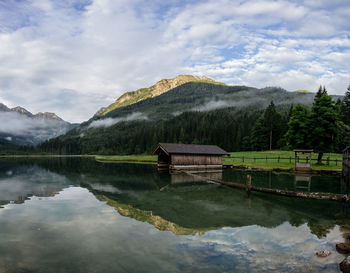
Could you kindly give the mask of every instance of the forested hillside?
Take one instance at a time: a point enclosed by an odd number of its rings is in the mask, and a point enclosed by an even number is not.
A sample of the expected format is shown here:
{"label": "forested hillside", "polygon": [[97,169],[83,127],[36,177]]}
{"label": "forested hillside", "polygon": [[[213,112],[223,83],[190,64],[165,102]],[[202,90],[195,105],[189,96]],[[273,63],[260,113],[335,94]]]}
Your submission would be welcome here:
{"label": "forested hillside", "polygon": [[311,107],[314,93],[288,92],[280,88],[269,88],[259,89],[242,86],[229,86],[198,82],[189,82],[173,89],[159,96],[147,99],[134,104],[118,108],[108,113],[104,116],[96,116],[63,136],[45,142],[39,146],[40,151],[49,153],[70,154],[131,154],[150,153],[158,142],[169,142],[207,144],[216,144],[229,151],[234,151],[269,148],[269,142],[256,137],[256,122],[263,114],[266,108],[273,100],[279,113],[278,125],[276,125],[272,148],[280,148],[285,146],[285,141],[281,140],[287,129],[288,116],[292,104],[303,104]]}

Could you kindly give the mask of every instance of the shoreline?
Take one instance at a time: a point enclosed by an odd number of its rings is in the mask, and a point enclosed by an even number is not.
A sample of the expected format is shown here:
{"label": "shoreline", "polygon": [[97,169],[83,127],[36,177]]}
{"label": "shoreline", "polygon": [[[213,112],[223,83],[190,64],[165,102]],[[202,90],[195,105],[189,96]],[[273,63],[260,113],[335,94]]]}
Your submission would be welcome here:
{"label": "shoreline", "polygon": [[[104,163],[121,163],[144,164],[157,164],[157,160],[156,156],[148,155],[55,155],[0,155],[0,158],[4,159],[9,158],[80,158],[94,158],[97,162]],[[223,159],[223,169],[227,168],[244,170],[255,171],[268,171],[277,172],[296,173],[296,174],[301,172],[295,172],[294,168],[274,167],[272,163],[271,166],[262,166],[258,164],[251,163],[245,164],[233,164],[230,162],[224,162],[227,160]],[[341,165],[339,168],[328,169],[326,164],[323,169],[322,166],[317,166],[317,169],[312,169],[311,172],[306,172],[305,174],[333,175],[340,176],[342,173]]]}

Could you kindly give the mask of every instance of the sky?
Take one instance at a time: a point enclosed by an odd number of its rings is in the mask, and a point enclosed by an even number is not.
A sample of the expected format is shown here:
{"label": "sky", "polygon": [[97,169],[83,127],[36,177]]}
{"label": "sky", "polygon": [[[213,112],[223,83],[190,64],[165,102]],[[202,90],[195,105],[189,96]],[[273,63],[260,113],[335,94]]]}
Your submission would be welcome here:
{"label": "sky", "polygon": [[320,85],[325,85],[330,94],[344,94],[350,82],[350,0],[307,0],[303,1],[281,0],[209,0],[203,1],[151,0],[0,0],[0,101],[10,107],[21,106],[32,112],[53,112],[69,122],[81,122],[91,118],[99,108],[110,104],[125,92],[147,87],[164,78],[173,78],[180,74],[204,75],[218,81],[233,85],[244,85],[261,88],[268,86],[278,86],[290,91],[304,89],[315,92]]}

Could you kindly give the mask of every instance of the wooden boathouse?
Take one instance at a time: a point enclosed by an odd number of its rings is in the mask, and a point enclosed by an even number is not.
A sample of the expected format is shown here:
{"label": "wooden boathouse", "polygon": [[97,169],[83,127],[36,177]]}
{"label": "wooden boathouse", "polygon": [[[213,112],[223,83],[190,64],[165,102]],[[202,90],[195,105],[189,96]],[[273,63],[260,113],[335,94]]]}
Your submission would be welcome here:
{"label": "wooden boathouse", "polygon": [[181,144],[163,143],[159,143],[155,149],[152,154],[154,155],[158,155],[158,169],[184,169],[188,170],[199,169],[222,169],[222,156],[230,154],[219,147],[215,145],[203,145]]}

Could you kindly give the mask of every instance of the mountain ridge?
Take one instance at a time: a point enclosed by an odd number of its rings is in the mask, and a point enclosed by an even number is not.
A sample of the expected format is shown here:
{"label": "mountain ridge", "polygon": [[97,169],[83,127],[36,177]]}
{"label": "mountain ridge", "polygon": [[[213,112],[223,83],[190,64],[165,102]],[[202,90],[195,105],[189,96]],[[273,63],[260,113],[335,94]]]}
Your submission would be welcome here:
{"label": "mountain ridge", "polygon": [[222,85],[226,85],[223,83],[217,82],[205,76],[182,75],[178,75],[177,77],[169,79],[163,79],[157,82],[153,85],[149,87],[137,89],[136,91],[130,91],[123,94],[113,103],[106,107],[103,107],[98,110],[95,115],[98,116],[103,116],[116,109],[121,107],[130,105],[141,101],[150,98],[156,97],[188,82],[202,82]]}
{"label": "mountain ridge", "polygon": [[4,104],[0,102],[0,139],[2,142],[0,149],[4,149],[5,146],[18,145],[36,145],[48,139],[64,134],[78,125],[72,124],[66,121],[65,121],[54,113],[48,112],[40,112],[33,114],[21,106],[17,106],[13,108],[9,108]]}

